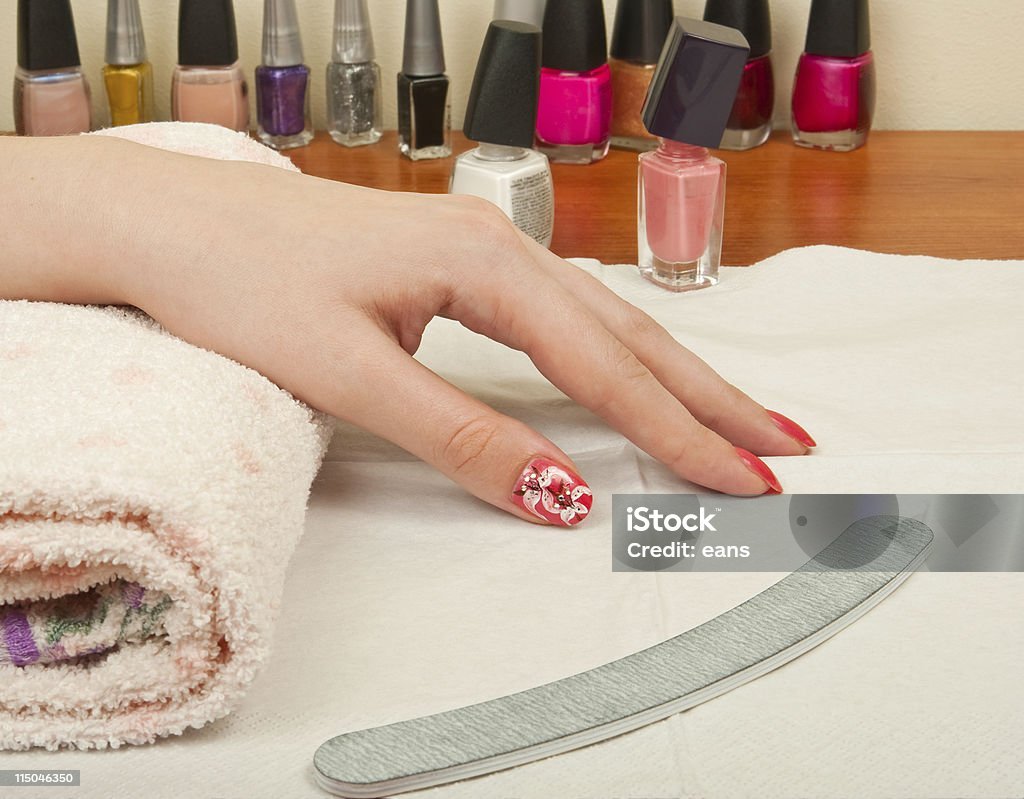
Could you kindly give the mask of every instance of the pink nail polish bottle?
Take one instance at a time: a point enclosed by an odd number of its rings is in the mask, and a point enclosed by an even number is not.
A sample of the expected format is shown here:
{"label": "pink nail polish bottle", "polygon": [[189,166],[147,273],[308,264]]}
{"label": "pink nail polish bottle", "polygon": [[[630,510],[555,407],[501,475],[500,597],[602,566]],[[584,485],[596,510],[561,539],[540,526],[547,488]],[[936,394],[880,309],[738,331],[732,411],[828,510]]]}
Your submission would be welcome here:
{"label": "pink nail polish bottle", "polygon": [[795,143],[800,146],[843,152],[853,150],[865,144],[873,119],[876,80],[873,54],[870,49],[869,0],[812,0],[805,49],[798,63],[792,98],[792,130]]}
{"label": "pink nail polish bottle", "polygon": [[18,135],[39,136],[68,135],[89,132],[91,125],[91,112],[89,84],[82,70],[70,0],[19,0],[17,8],[17,66],[14,83],[14,120]]}
{"label": "pink nail polish bottle", "polygon": [[550,0],[546,6],[543,27],[543,50],[537,127],[537,148],[553,162],[588,164],[606,157],[609,147],[612,110],[611,72],[607,61],[607,42],[603,0]]}
{"label": "pink nail polish bottle", "polygon": [[748,57],[749,47],[745,37],[735,29],[708,22],[678,17],[674,20],[642,112],[646,129],[661,140],[657,150],[639,156],[638,219],[639,268],[643,277],[671,291],[685,291],[714,285],[718,280],[725,198],[725,164],[706,149],[720,145]]}

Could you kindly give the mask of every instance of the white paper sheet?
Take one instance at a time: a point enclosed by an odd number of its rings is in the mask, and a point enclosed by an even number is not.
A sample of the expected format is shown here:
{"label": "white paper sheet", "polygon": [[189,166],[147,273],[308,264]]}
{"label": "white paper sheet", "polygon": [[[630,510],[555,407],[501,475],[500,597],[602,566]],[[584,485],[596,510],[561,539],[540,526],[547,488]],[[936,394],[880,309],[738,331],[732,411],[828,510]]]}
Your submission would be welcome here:
{"label": "white paper sheet", "polygon": [[[525,357],[439,319],[430,325],[419,358],[454,382],[541,430],[572,455],[598,496],[592,518],[572,532],[526,525],[474,499],[401,451],[347,427],[339,430],[315,487],[305,536],[292,563],[272,659],[238,713],[193,735],[117,752],[4,754],[0,768],[81,768],[82,789],[65,789],[68,797],[320,797],[310,766],[315,747],[333,735],[495,697],[584,670],[676,634],[737,604],[778,578],[760,574],[611,573],[610,516],[611,493],[692,490],[540,378]],[[720,286],[690,295],[667,295],[623,267],[586,266],[668,326],[676,336],[757,400],[801,422],[821,444],[812,457],[767,459],[788,492],[1024,493],[1024,262],[954,262],[817,247],[783,253],[749,270],[726,268]],[[484,778],[409,796],[595,799],[693,797],[1004,797],[1024,794],[1024,686],[1018,676],[1024,656],[1024,576],[1017,574],[924,574],[915,575],[887,601],[835,638],[776,672],[677,717],[591,748]]]}

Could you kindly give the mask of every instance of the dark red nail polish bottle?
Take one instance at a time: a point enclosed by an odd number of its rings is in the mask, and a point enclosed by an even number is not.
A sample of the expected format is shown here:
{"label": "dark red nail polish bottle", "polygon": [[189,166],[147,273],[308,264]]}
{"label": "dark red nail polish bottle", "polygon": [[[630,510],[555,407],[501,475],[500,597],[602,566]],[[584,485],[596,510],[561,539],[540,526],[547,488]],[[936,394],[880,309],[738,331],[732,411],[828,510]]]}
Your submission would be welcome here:
{"label": "dark red nail polish bottle", "polygon": [[866,141],[873,119],[876,84],[874,58],[870,48],[869,0],[812,0],[805,50],[798,64],[793,91],[792,114],[792,132],[796,144],[817,149],[848,151],[861,147]]}
{"label": "dark red nail polish bottle", "polygon": [[762,145],[771,134],[775,93],[771,56],[772,42],[770,9],[768,0],[707,0],[704,15],[705,20],[737,29],[744,35],[750,45],[750,53],[720,148],[730,150],[746,150]]}

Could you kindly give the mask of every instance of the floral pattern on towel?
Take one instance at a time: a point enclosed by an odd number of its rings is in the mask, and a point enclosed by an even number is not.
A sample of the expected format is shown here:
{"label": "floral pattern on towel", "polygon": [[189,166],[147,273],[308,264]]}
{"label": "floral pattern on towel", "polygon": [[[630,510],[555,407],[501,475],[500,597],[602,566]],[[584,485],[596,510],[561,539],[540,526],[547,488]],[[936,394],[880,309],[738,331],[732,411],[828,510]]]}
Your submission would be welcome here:
{"label": "floral pattern on towel", "polygon": [[124,643],[134,643],[166,634],[163,622],[172,600],[163,593],[146,589],[134,582],[116,580],[84,592],[52,599],[0,606],[0,664],[12,664],[16,666],[41,665],[71,661],[78,658],[110,652]]}

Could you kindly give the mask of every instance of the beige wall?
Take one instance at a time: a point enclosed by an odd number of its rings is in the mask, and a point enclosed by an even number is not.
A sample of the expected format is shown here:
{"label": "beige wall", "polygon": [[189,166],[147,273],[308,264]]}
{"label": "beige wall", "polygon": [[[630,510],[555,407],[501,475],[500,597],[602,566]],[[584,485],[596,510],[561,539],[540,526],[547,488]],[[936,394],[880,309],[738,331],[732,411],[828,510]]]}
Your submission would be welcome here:
{"label": "beige wall", "polygon": [[[872,0],[874,43],[879,70],[877,127],[891,129],[1024,129],[1024,92],[1019,75],[1019,43],[1024,24],[1024,4],[1015,0]],[[453,125],[459,128],[479,46],[493,5],[491,0],[440,0],[449,73],[453,80]],[[776,124],[785,127],[792,74],[802,44],[809,0],[772,0],[778,85]],[[169,118],[169,78],[176,58],[176,0],[141,0],[150,56],[156,72],[159,119]],[[314,122],[319,129],[324,125],[323,70],[330,53],[333,0],[298,0],[307,59],[317,79],[313,92]],[[385,125],[395,127],[393,75],[400,66],[404,0],[370,0],[378,57],[386,79]],[[94,103],[102,121],[103,91],[98,73],[103,63],[105,0],[73,0],[83,62],[93,87]],[[235,0],[242,61],[249,72],[259,61],[262,0]],[[0,64],[12,76],[15,64],[15,0],[0,0]],[[0,80],[0,131],[13,129],[10,77]],[[696,16],[702,14],[703,0],[675,0],[677,14]],[[610,28],[616,0],[605,0]]]}

